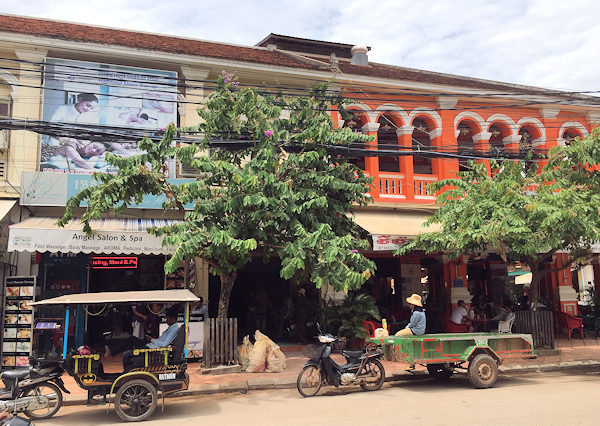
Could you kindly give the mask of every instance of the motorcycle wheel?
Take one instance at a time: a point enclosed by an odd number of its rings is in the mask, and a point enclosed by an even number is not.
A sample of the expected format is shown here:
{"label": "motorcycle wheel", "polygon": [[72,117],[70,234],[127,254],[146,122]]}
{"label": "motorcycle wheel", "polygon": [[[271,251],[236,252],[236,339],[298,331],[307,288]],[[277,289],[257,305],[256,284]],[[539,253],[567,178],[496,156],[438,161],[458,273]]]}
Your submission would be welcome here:
{"label": "motorcycle wheel", "polygon": [[39,398],[44,398],[48,400],[48,407],[34,410],[24,410],[23,413],[31,419],[36,420],[48,419],[54,415],[61,407],[63,403],[63,396],[61,390],[53,383],[49,382],[45,382],[37,385],[37,386],[22,393],[22,396],[35,396]]}
{"label": "motorcycle wheel", "polygon": [[383,384],[385,380],[385,371],[383,366],[379,360],[374,359],[365,364],[364,371],[361,375],[361,379],[365,381],[359,385],[364,391],[374,391],[380,389]]}
{"label": "motorcycle wheel", "polygon": [[323,380],[321,374],[320,370],[317,366],[313,365],[306,365],[301,371],[298,376],[297,383],[297,388],[300,394],[304,397],[310,397],[316,395],[319,391],[322,385]]}

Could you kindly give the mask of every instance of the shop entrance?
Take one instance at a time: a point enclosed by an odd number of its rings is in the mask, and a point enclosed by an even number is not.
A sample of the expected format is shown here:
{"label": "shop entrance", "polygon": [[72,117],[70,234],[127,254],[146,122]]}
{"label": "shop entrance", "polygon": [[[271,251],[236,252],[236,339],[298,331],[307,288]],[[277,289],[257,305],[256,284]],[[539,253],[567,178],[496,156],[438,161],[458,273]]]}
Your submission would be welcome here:
{"label": "shop entrance", "polygon": [[[164,256],[111,256],[91,255],[88,267],[89,275],[89,292],[163,290],[165,286],[164,264],[165,260]],[[111,307],[100,308],[95,311],[87,310],[86,336],[85,341],[89,346],[99,346],[103,344],[105,332],[111,332],[114,338],[132,334],[132,310],[130,306],[124,305],[118,305]]]}

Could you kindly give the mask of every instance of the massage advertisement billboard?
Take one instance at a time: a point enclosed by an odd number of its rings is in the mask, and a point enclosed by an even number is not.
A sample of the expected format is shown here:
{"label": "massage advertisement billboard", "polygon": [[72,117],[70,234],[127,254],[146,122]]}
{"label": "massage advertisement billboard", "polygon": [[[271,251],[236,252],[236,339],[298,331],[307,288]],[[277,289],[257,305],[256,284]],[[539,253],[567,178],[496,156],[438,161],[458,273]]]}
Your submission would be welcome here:
{"label": "massage advertisement billboard", "polygon": [[[41,143],[40,170],[64,173],[92,173],[96,171],[115,172],[114,167],[108,164],[105,157],[108,152],[121,157],[129,157],[142,153],[137,146],[137,141],[125,142],[117,136],[109,136],[111,131],[115,135],[131,133],[133,129],[145,134],[165,128],[168,124],[177,122],[177,76],[176,72],[56,59],[47,59],[45,66],[42,120],[65,126],[64,135],[58,134],[52,136],[44,135]],[[99,127],[107,136],[90,140],[85,138],[86,126]],[[119,127],[124,129],[102,129],[102,126]],[[81,137],[76,136],[81,131]]]}

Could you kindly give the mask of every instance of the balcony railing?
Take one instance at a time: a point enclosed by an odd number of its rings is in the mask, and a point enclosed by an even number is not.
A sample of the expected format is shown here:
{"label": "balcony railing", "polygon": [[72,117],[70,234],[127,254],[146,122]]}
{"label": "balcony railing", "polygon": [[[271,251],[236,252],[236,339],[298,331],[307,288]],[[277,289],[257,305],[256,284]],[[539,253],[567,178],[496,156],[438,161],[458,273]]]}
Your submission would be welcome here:
{"label": "balcony railing", "polygon": [[417,200],[435,200],[435,194],[429,190],[429,185],[439,179],[435,176],[418,176],[414,175],[414,198]]}
{"label": "balcony railing", "polygon": [[403,186],[404,174],[385,174],[379,174],[376,180],[375,184],[379,183],[379,197],[386,199],[406,199],[406,197],[403,193],[402,186]]}

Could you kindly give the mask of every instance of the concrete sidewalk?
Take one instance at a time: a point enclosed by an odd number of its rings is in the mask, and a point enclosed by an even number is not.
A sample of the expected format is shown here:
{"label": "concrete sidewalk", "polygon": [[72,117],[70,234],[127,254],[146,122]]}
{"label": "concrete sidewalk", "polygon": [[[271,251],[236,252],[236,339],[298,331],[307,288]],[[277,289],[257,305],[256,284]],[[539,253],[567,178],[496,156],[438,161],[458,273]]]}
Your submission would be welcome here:
{"label": "concrete sidewalk", "polygon": [[[244,393],[250,390],[288,388],[295,388],[298,374],[308,358],[306,347],[303,354],[300,346],[283,348],[286,356],[286,370],[281,373],[249,373],[205,374],[201,364],[193,362],[188,364],[188,372],[190,376],[190,389],[176,395],[203,395],[227,392],[239,392]],[[517,371],[537,370],[600,366],[600,344],[593,339],[586,339],[585,344],[579,339],[573,340],[573,346],[570,345],[567,339],[559,339],[556,350],[541,350],[535,359],[513,359],[505,361],[500,367],[500,371]],[[403,380],[409,380],[419,375],[427,374],[425,367],[417,366],[414,373],[408,373],[404,370],[408,364],[387,361],[383,361],[386,373],[386,381]],[[87,393],[76,384],[72,377],[65,374],[63,378],[67,388],[72,393],[65,396],[65,405],[86,404]],[[334,360],[339,363],[343,363],[343,356],[334,354]]]}

